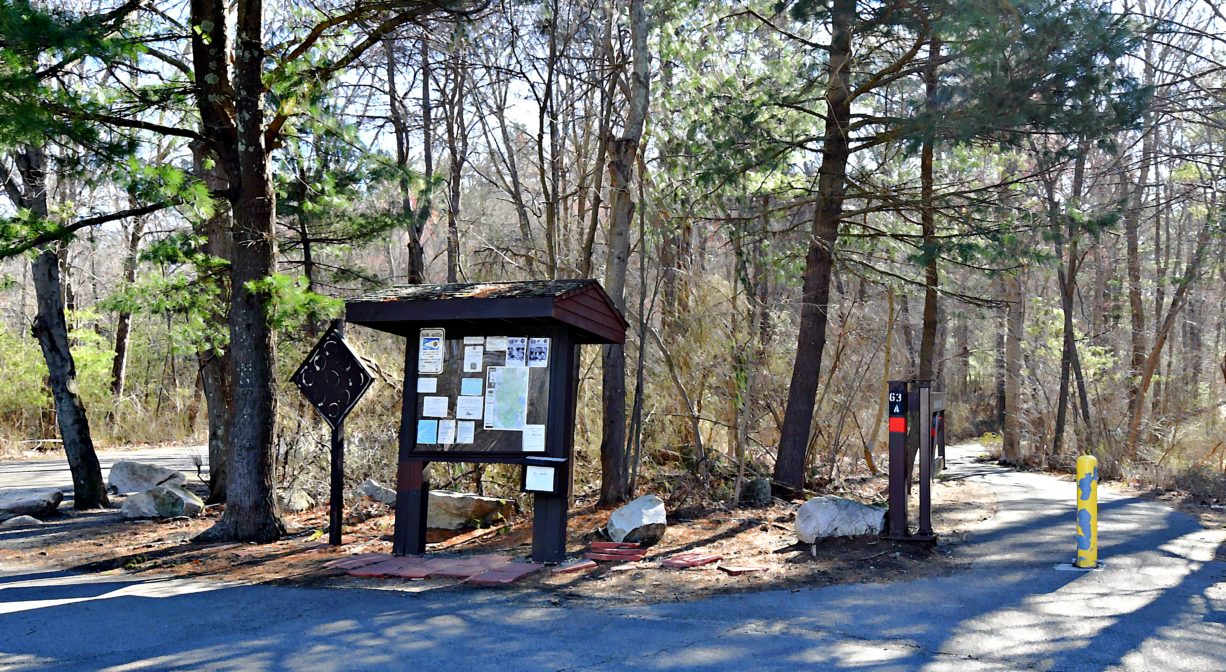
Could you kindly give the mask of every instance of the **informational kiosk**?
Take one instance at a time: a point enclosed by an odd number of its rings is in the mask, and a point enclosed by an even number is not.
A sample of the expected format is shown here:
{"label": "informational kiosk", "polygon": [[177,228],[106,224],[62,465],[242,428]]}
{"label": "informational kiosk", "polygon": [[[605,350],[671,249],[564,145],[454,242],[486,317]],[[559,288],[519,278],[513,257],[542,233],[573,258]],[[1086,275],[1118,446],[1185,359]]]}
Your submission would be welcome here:
{"label": "informational kiosk", "polygon": [[561,562],[565,556],[568,499],[571,488],[578,345],[624,343],[627,322],[595,279],[403,286],[366,295],[346,301],[346,321],[407,338],[404,394],[399,441],[393,552],[398,555],[425,553],[429,484],[424,475],[429,462],[505,463],[523,465],[522,488],[534,494],[533,559],[539,562]]}

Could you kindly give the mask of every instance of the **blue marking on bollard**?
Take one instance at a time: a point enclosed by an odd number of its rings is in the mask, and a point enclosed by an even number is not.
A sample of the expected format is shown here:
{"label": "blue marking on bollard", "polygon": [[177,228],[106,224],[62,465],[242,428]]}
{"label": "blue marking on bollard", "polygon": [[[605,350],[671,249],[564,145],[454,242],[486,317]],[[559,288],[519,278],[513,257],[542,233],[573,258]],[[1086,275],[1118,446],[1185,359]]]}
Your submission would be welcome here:
{"label": "blue marking on bollard", "polygon": [[1078,522],[1076,538],[1077,546],[1079,550],[1089,550],[1090,546],[1090,533],[1091,517],[1088,509],[1080,509],[1078,512]]}
{"label": "blue marking on bollard", "polygon": [[1097,468],[1094,473],[1087,473],[1078,481],[1079,499],[1084,500],[1089,498],[1093,481],[1097,479]]}

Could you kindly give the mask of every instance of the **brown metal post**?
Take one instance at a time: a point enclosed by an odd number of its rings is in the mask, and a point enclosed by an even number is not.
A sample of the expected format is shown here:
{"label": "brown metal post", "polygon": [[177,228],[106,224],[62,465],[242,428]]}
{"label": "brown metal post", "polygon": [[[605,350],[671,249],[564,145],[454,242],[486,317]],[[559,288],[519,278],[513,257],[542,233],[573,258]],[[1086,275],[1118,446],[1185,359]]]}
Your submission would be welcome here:
{"label": "brown metal post", "polygon": [[907,455],[908,389],[909,384],[905,381],[889,381],[887,398],[889,430],[888,515],[888,537],[894,539],[903,539],[909,534],[907,518],[907,476],[906,471]]}
{"label": "brown metal post", "polygon": [[916,536],[920,538],[934,538],[931,519],[931,488],[933,476],[932,408],[931,397],[932,380],[919,380],[918,385],[919,426],[914,429],[919,435],[919,525]]}
{"label": "brown metal post", "polygon": [[331,442],[330,485],[329,530],[329,544],[335,546],[340,546],[342,542],[343,492],[344,458],[344,448],[343,421],[332,429]]}

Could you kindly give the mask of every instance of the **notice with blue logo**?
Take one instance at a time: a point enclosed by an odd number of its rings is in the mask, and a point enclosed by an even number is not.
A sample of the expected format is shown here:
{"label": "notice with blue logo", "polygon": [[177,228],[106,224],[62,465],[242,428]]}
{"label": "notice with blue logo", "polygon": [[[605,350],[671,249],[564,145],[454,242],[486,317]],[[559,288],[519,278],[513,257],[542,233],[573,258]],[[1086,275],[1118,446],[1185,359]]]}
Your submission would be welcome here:
{"label": "notice with blue logo", "polygon": [[443,329],[421,329],[420,334],[418,356],[418,372],[424,374],[442,374],[444,361],[444,347],[445,333]]}

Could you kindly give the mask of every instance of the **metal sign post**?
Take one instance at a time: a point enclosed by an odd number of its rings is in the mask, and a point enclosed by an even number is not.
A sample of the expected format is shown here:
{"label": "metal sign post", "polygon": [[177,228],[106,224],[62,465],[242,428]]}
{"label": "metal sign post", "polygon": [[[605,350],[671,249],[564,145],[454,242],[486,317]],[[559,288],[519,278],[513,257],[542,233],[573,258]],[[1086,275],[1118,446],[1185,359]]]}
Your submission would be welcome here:
{"label": "metal sign post", "polygon": [[341,524],[343,513],[344,437],[344,420],[373,382],[373,377],[357,354],[352,351],[344,340],[344,320],[336,320],[308,355],[291,379],[331,428],[329,538],[330,545],[341,545]]}
{"label": "metal sign post", "polygon": [[[889,452],[888,496],[889,500],[887,538],[900,541],[934,542],[937,538],[932,527],[931,510],[931,487],[935,473],[944,468],[944,394],[932,391],[932,380],[915,380],[888,382]],[[919,509],[918,530],[912,535],[908,519],[908,498],[911,488],[911,479],[916,457],[919,461]]]}

